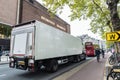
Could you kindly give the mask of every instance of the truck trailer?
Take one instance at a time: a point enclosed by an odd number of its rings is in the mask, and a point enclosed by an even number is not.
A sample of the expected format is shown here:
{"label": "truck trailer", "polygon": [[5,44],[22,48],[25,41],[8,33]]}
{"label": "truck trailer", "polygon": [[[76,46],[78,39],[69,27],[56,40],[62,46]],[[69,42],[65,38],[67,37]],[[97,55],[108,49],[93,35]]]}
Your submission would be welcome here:
{"label": "truck trailer", "polygon": [[69,62],[78,62],[86,59],[86,55],[83,52],[83,48],[82,41],[78,38],[74,37],[71,35],[53,27],[47,24],[40,22],[36,20],[28,22],[21,24],[17,25],[16,24],[12,30],[11,35],[10,56],[10,60],[9,64],[10,68],[14,68],[23,70],[34,71],[32,72],[37,71],[41,69],[41,67],[43,67],[48,71],[53,72],[57,71],[59,63],[60,64],[61,64]]}

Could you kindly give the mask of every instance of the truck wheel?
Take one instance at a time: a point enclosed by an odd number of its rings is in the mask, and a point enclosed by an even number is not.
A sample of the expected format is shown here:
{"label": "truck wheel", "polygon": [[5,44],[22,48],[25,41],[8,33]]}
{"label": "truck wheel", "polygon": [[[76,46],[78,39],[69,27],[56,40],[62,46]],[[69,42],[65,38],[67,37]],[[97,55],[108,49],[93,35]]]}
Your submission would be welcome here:
{"label": "truck wheel", "polygon": [[79,55],[75,56],[74,57],[74,62],[79,62],[81,60]]}
{"label": "truck wheel", "polygon": [[83,53],[81,54],[80,55],[81,60],[85,60],[86,58],[86,54]]}
{"label": "truck wheel", "polygon": [[9,65],[9,67],[14,68],[15,67],[15,63],[14,62],[10,62]]}
{"label": "truck wheel", "polygon": [[47,71],[50,72],[56,72],[58,68],[58,64],[57,60],[51,60],[48,62],[47,63],[45,66]]}
{"label": "truck wheel", "polygon": [[84,56],[83,60],[86,60],[86,54],[83,54]]}
{"label": "truck wheel", "polygon": [[51,72],[56,72],[58,68],[58,64],[57,60],[51,60]]}

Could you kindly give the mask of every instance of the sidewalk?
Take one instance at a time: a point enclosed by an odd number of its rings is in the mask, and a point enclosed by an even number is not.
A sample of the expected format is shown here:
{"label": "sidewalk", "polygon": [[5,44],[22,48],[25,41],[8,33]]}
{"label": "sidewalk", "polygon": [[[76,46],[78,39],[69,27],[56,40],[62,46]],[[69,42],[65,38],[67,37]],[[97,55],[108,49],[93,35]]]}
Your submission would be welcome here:
{"label": "sidewalk", "polygon": [[103,60],[102,57],[99,63],[95,60],[97,59],[95,58],[90,61],[85,63],[84,64],[77,67],[59,76],[53,79],[54,80],[106,80],[106,62],[110,54],[106,54],[105,58]]}
{"label": "sidewalk", "polygon": [[1,58],[0,65],[9,63],[9,56],[1,56]]}

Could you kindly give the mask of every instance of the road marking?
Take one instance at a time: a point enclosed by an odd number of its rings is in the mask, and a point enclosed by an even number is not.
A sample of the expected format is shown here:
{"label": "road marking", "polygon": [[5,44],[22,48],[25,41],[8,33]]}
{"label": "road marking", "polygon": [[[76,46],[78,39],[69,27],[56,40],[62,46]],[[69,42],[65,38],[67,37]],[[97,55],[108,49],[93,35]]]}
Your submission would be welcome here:
{"label": "road marking", "polygon": [[0,67],[0,69],[3,68],[8,68],[8,66],[4,67]]}
{"label": "road marking", "polygon": [[2,77],[6,76],[6,74],[0,74],[0,77]]}
{"label": "road marking", "polygon": [[78,67],[71,69],[73,70],[68,71],[57,77],[52,80],[66,80],[71,76],[80,70],[85,66],[94,60],[96,58],[94,58],[91,60],[86,62],[79,66],[76,66]]}

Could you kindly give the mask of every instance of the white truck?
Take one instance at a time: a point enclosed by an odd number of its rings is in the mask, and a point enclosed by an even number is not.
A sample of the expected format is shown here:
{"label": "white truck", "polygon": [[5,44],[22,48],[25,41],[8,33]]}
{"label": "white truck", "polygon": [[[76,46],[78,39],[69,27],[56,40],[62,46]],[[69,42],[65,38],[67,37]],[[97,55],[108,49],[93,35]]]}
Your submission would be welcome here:
{"label": "white truck", "polygon": [[51,26],[35,20],[33,21],[32,21],[14,26],[11,33],[11,44],[10,55],[10,59],[9,66],[12,68],[22,69],[23,70],[36,71],[40,69],[43,67],[48,71],[54,72],[57,71],[59,63],[60,64],[61,64],[69,62],[78,62],[87,58],[83,52],[83,47],[82,43],[80,39],[72,36],[71,35],[60,30]]}

